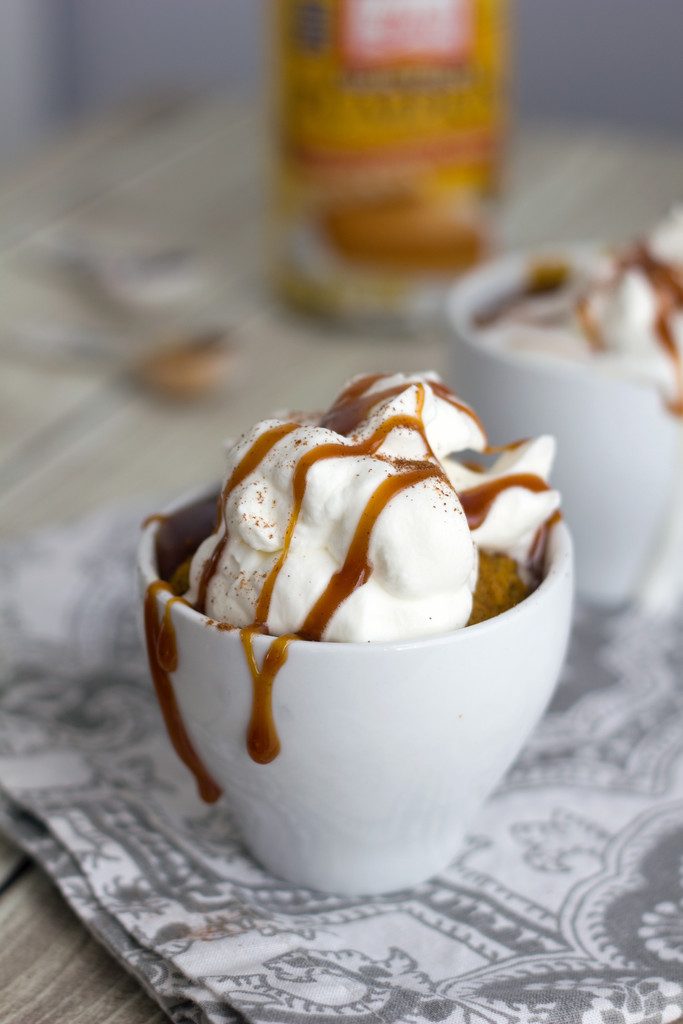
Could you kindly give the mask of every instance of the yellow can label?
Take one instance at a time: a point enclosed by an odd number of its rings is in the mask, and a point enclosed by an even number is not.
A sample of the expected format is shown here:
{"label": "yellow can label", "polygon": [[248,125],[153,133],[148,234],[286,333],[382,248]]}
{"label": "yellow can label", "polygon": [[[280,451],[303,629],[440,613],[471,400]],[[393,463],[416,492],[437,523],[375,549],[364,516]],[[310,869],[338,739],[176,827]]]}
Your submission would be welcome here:
{"label": "yellow can label", "polygon": [[477,260],[482,246],[473,200],[493,193],[498,182],[503,121],[506,44],[505,0],[278,0],[278,173],[279,219],[283,242],[279,257],[291,290],[292,281],[319,305],[333,303],[352,278],[354,293],[375,289],[379,302],[409,286],[410,275],[452,272]]}

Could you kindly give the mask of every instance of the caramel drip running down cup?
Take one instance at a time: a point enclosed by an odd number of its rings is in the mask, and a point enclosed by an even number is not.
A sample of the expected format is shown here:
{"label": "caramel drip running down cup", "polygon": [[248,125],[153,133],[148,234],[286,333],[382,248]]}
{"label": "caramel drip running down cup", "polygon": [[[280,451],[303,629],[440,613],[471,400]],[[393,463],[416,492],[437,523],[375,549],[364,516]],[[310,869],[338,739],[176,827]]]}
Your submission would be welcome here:
{"label": "caramel drip running down cup", "polygon": [[182,598],[171,597],[166,603],[161,621],[158,613],[157,598],[160,593],[171,592],[170,584],[160,579],[150,584],[145,595],[144,620],[149,665],[159,704],[168,733],[176,753],[195,777],[201,798],[208,803],[214,803],[220,796],[222,791],[204,765],[194,747],[186,730],[176,699],[170,674],[178,668],[178,654],[175,630],[171,615],[173,605],[177,603],[188,604]]}
{"label": "caramel drip running down cup", "polygon": [[253,636],[260,630],[250,627],[240,630],[241,640],[252,679],[253,689],[252,710],[247,732],[247,749],[252,759],[259,764],[268,764],[277,757],[281,749],[273,712],[272,693],[275,679],[279,671],[286,662],[290,643],[295,638],[292,634],[274,638],[266,653],[262,666],[258,667],[253,647]]}

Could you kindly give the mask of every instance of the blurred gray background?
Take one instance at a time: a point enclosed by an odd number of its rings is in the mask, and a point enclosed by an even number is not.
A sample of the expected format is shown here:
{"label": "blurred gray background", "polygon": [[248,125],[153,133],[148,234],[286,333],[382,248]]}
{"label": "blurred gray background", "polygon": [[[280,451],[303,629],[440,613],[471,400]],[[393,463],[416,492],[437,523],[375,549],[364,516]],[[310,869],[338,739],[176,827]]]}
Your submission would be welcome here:
{"label": "blurred gray background", "polygon": [[[140,95],[185,89],[211,89],[256,92],[263,78],[267,52],[265,22],[269,7],[279,0],[0,0],[0,162],[6,162],[70,121]],[[511,0],[516,54],[515,95],[518,114],[521,118],[570,119],[680,135],[683,131],[683,0]]]}

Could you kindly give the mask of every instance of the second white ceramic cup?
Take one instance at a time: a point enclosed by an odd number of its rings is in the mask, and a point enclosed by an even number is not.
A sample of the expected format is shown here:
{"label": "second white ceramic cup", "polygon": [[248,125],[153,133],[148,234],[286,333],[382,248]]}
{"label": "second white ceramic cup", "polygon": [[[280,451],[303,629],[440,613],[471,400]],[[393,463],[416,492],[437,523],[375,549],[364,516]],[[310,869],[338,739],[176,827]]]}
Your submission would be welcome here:
{"label": "second white ceramic cup", "polygon": [[[656,387],[606,375],[592,365],[551,358],[534,360],[484,345],[475,318],[504,297],[524,289],[530,263],[543,261],[543,252],[503,257],[467,275],[450,291],[446,312],[449,334],[450,384],[472,404],[486,424],[493,444],[549,432],[557,438],[558,452],[552,480],[562,494],[562,509],[573,534],[576,553],[577,589],[589,600],[614,607],[633,598],[645,576],[671,511],[678,456],[678,420],[668,412]],[[556,248],[546,254],[556,262],[559,254],[570,266],[584,265],[590,251],[585,247],[564,250]]]}

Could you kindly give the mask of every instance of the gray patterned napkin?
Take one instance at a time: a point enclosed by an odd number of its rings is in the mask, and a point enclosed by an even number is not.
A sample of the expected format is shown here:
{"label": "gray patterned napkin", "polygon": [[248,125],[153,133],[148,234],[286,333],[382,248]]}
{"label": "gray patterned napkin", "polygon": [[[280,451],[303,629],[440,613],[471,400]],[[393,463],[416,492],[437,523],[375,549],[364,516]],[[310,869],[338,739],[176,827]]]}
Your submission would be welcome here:
{"label": "gray patterned napkin", "polygon": [[192,782],[171,752],[151,690],[137,630],[132,570],[138,519],[120,511],[39,536],[0,558],[5,604],[2,614],[4,684],[0,693],[0,827],[41,862],[96,937],[135,975],[177,1024],[249,1020],[261,1024],[384,1024],[440,1021],[467,1024],[665,1024],[683,1014],[683,610],[674,622],[649,622],[631,613],[602,617],[581,608],[569,663],[551,710],[503,784],[476,820],[472,833],[449,870],[416,889],[373,899],[337,898],[294,888],[267,875],[245,854],[223,810],[198,804]]}

